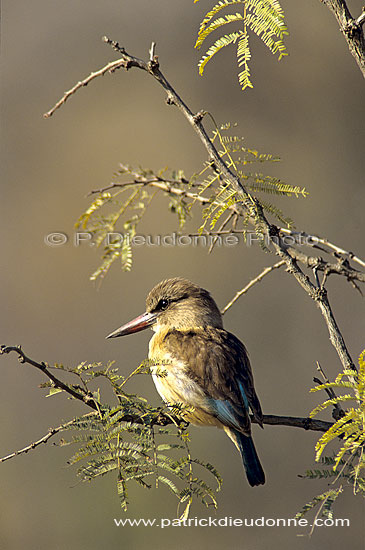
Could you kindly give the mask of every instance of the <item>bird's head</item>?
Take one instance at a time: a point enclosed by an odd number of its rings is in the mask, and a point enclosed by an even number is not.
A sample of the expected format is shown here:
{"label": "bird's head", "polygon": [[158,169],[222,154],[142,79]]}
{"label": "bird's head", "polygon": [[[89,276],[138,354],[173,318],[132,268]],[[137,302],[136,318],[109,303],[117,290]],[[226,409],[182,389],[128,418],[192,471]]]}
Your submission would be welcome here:
{"label": "bird's head", "polygon": [[108,335],[107,338],[114,338],[143,330],[149,327],[156,331],[163,328],[182,330],[187,330],[199,327],[204,328],[209,326],[222,328],[222,317],[216,304],[209,292],[195,284],[183,278],[174,278],[161,281],[151,290],[146,299],[146,312]]}

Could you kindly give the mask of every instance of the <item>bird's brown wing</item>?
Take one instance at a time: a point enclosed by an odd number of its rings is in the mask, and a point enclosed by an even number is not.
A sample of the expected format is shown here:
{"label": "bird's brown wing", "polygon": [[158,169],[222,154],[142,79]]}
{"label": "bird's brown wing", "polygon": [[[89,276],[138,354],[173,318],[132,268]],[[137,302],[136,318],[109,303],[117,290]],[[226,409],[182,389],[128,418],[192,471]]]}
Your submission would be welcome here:
{"label": "bird's brown wing", "polygon": [[243,344],[232,334],[222,329],[209,327],[207,328],[182,331],[178,330],[172,330],[167,333],[164,339],[163,346],[169,354],[187,365],[188,373],[204,391],[208,397],[223,403],[227,403],[242,431],[246,432],[250,430],[249,407],[257,421],[262,426],[262,410],[255,390],[252,372],[247,352]]}

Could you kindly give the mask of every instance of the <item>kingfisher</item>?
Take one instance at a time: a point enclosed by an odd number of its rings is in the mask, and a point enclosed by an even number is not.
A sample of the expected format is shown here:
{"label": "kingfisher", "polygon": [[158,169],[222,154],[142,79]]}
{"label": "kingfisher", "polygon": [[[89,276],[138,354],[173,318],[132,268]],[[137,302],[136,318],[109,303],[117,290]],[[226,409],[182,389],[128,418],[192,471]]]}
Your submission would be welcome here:
{"label": "kingfisher", "polygon": [[246,348],[238,338],[223,328],[222,317],[216,303],[208,291],[184,278],[178,277],[161,281],[149,293],[146,300],[146,312],[109,334],[106,338],[114,338],[137,332],[151,327],[154,333],[149,343],[149,358],[153,364],[163,366],[163,374],[155,367],[150,368],[157,391],[167,404],[182,404],[188,407],[184,417],[187,421],[199,426],[214,426],[222,428],[235,445],[241,454],[248,482],[252,486],[257,486],[265,483],[265,475],[256,451],[251,434],[250,410],[259,425],[263,428],[263,418],[260,403],[255,391],[253,376]]}

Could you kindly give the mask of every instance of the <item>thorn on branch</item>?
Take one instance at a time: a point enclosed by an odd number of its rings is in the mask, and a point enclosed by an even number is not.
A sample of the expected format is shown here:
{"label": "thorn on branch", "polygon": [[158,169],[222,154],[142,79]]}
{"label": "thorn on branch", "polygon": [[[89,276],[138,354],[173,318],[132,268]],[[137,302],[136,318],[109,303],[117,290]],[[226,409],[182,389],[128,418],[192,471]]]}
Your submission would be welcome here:
{"label": "thorn on branch", "polygon": [[313,273],[315,278],[316,284],[318,288],[323,288],[324,286],[324,282],[325,278],[323,276],[323,280],[321,285],[320,283],[318,273],[318,268],[319,267],[315,266],[313,268]]}
{"label": "thorn on branch", "polygon": [[149,50],[149,61],[148,65],[149,69],[152,73],[159,68],[159,61],[158,57],[155,53],[156,42],[152,42],[151,46]]}
{"label": "thorn on branch", "polygon": [[193,116],[194,123],[196,124],[200,123],[206,114],[208,114],[207,111],[201,110]]}
{"label": "thorn on branch", "polygon": [[321,288],[324,289],[325,285],[326,282],[329,274],[329,271],[328,266],[326,266],[323,272],[323,276],[322,281]]}
{"label": "thorn on branch", "polygon": [[149,60],[152,62],[154,58],[155,54],[155,50],[156,44],[157,43],[153,42],[152,41],[151,46],[149,50]]}
{"label": "thorn on branch", "polygon": [[173,96],[170,92],[167,92],[166,103],[168,105],[174,105],[176,104]]}
{"label": "thorn on branch", "polygon": [[324,287],[322,288],[317,288],[313,293],[313,299],[316,301],[322,302],[325,298],[327,296],[327,292],[325,288]]}
{"label": "thorn on branch", "polygon": [[354,38],[356,34],[360,34],[362,31],[362,25],[365,21],[365,15],[363,12],[357,20],[351,19],[353,20],[348,21],[344,29],[344,31],[349,38],[352,39]]}
{"label": "thorn on branch", "polygon": [[220,174],[220,171],[216,164],[214,159],[212,157],[208,162],[208,163],[211,168],[215,173]]}
{"label": "thorn on branch", "polygon": [[270,238],[274,238],[278,239],[280,235],[279,234],[280,229],[274,224],[270,224],[269,230],[269,234]]}

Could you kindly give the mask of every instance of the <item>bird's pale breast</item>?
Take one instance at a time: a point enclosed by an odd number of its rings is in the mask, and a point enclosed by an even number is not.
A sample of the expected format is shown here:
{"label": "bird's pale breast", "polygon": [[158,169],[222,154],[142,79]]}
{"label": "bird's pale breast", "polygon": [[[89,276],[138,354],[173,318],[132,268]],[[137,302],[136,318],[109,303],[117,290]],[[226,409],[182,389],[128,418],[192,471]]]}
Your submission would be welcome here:
{"label": "bird's pale breast", "polygon": [[154,334],[149,344],[149,359],[161,363],[151,367],[152,377],[158,392],[163,400],[168,403],[172,403],[183,404],[193,408],[183,415],[188,421],[198,425],[213,425],[222,427],[221,422],[214,416],[210,412],[211,406],[207,397],[204,391],[192,378],[188,376],[188,370],[185,362],[174,357],[164,348],[163,341],[169,329],[162,329]]}

